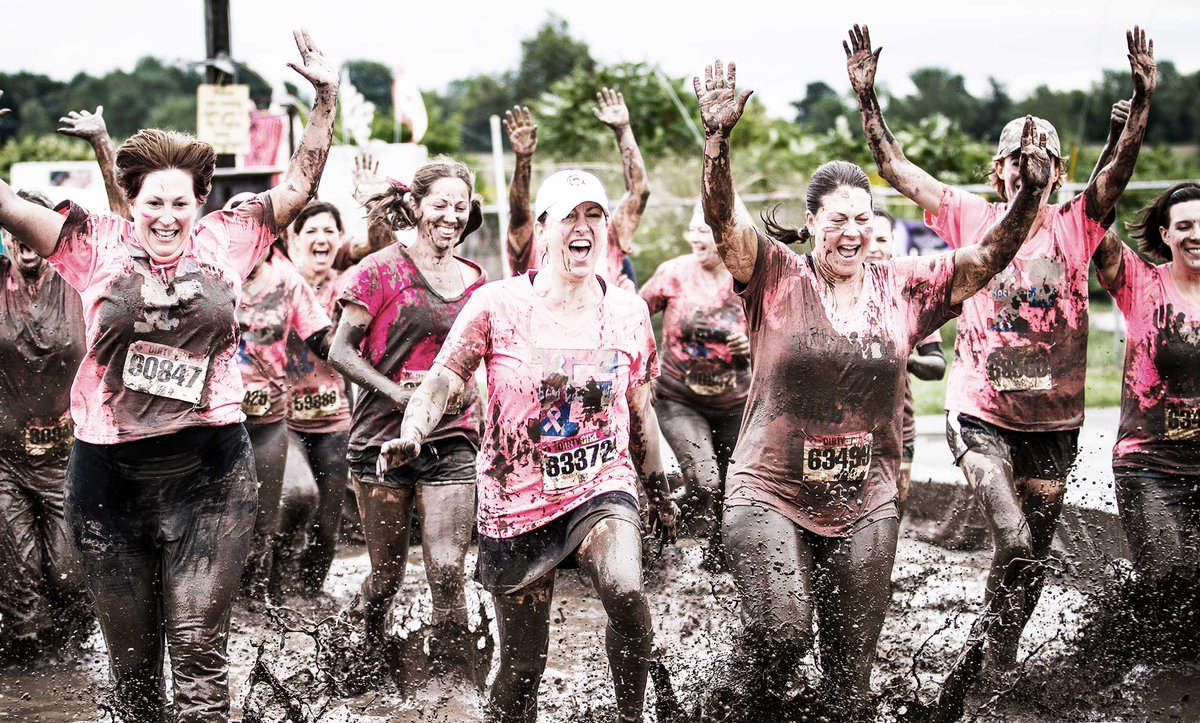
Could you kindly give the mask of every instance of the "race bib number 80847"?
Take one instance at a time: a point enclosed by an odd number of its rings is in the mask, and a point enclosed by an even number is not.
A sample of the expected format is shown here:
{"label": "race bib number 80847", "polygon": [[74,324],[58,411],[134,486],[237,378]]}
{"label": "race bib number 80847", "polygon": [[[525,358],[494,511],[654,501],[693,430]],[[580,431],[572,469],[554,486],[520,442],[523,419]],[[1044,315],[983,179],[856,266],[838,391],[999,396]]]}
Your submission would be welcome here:
{"label": "race bib number 80847", "polygon": [[200,401],[208,366],[207,359],[189,354],[182,350],[169,346],[142,341],[136,341],[129,347],[123,372],[123,383],[129,389],[196,404]]}

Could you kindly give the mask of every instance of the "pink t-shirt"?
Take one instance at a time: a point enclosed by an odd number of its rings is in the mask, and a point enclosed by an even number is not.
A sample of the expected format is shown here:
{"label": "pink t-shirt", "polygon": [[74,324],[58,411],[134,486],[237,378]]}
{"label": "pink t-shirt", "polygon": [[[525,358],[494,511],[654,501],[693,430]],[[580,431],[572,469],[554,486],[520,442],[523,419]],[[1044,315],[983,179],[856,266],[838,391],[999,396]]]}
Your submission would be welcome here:
{"label": "pink t-shirt", "polygon": [[[1104,236],[1105,228],[1087,216],[1082,194],[1066,204],[1048,206],[1044,224],[1033,237],[1025,241],[1013,262],[982,290],[964,303],[964,313],[958,324],[954,358],[948,378],[946,408],[1007,429],[1022,431],[1054,431],[1080,428],[1083,420],[1088,322],[1088,270],[1091,256]],[[925,214],[925,223],[955,249],[978,243],[989,228],[1005,214],[1007,204],[989,202],[974,194],[946,186],[937,217]]]}
{"label": "pink t-shirt", "polygon": [[478,527],[480,534],[495,538],[511,538],[540,527],[604,492],[623,491],[637,497],[637,475],[629,451],[630,414],[626,395],[628,390],[649,382],[658,374],[655,343],[646,305],[637,295],[608,284],[594,322],[564,321],[544,306],[532,286],[534,272],[486,285],[473,296],[455,322],[437,361],[468,381],[480,363],[486,364],[488,391],[485,432],[478,462]]}
{"label": "pink t-shirt", "polygon": [[1156,266],[1143,260],[1127,247],[1123,247],[1122,268],[1110,291],[1127,322],[1126,350],[1118,440],[1113,453],[1113,468],[1136,470],[1149,469],[1168,474],[1200,475],[1200,305],[1182,295],[1170,274],[1170,263]]}
{"label": "pink t-shirt", "polygon": [[693,253],[663,262],[640,290],[651,314],[663,312],[662,374],[656,381],[656,396],[692,406],[727,409],[744,403],[750,387],[750,361],[748,356],[735,357],[729,350],[728,341],[732,334],[746,334],[746,321],[741,301],[734,292],[731,278],[717,284],[702,268]]}
{"label": "pink t-shirt", "polygon": [[[332,433],[350,429],[350,413],[344,377],[327,362],[318,358],[294,330],[288,335],[287,350],[287,379],[289,390],[287,428],[304,433]],[[331,270],[324,282],[315,293],[319,304],[336,324],[338,313],[337,302],[341,292],[341,283],[350,276]]]}
{"label": "pink t-shirt", "polygon": [[0,454],[24,454],[41,457],[56,448],[65,449],[72,441],[72,425],[69,415],[71,381],[85,352],[83,316],[79,294],[49,268],[33,296],[18,280],[19,273],[7,256],[0,258],[0,416]]}
{"label": "pink t-shirt", "polygon": [[[625,256],[615,236],[615,230],[609,225],[609,235],[604,251],[596,262],[595,272],[610,283],[617,284],[621,278],[623,261]],[[527,271],[540,269],[546,251],[538,241],[535,233],[526,249],[525,254],[521,256],[514,255],[506,242],[505,251],[509,256],[510,265],[515,275],[521,275]]]}
{"label": "pink t-shirt", "polygon": [[[486,283],[486,274],[469,260],[458,259],[478,269],[479,277],[458,296],[447,298],[434,291],[401,244],[395,243],[366,257],[347,275],[340,301],[360,305],[373,317],[359,350],[364,359],[386,376],[406,388],[415,389],[431,367],[455,319],[473,294]],[[355,401],[348,456],[352,462],[371,462],[384,442],[399,437],[403,413],[392,400],[370,389],[362,389]],[[460,436],[478,449],[480,442],[480,407],[475,384],[467,384],[461,399],[452,400],[451,407],[427,438],[430,442]]]}
{"label": "pink t-shirt", "polygon": [[241,332],[238,347],[237,359],[245,391],[242,406],[248,424],[269,424],[283,420],[288,410],[287,359],[287,338],[293,330],[302,340],[331,325],[331,321],[305,280],[286,257],[276,254],[263,262],[253,283],[245,284],[255,289],[253,295],[245,287],[237,315]]}
{"label": "pink t-shirt", "polygon": [[901,455],[900,407],[907,373],[905,361],[917,343],[958,313],[949,303],[954,267],[953,253],[868,264],[856,307],[843,315],[835,313],[810,256],[795,254],[782,243],[760,236],[757,259],[751,281],[738,292],[745,302],[754,369],[753,379],[737,445],[732,457],[726,505],[758,504],[777,511],[805,529],[824,536],[844,536],[860,519],[896,517],[894,502]]}
{"label": "pink t-shirt", "polygon": [[169,271],[154,269],[136,237],[134,223],[118,217],[90,214],[71,202],[58,208],[66,216],[56,248],[48,260],[81,296],[85,323],[87,351],[71,388],[71,410],[77,439],[94,444],[112,444],[173,433],[191,427],[241,423],[243,388],[235,357],[239,331],[235,312],[243,280],[266,253],[277,236],[271,198],[264,192],[231,211],[215,211],[198,220],[181,258]]}

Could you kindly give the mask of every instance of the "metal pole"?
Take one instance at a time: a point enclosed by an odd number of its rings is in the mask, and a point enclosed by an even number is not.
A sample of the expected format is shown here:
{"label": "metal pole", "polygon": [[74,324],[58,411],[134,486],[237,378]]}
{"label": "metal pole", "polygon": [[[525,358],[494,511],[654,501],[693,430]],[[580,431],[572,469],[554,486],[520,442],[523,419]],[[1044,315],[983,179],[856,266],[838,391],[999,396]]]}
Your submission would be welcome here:
{"label": "metal pole", "polygon": [[[205,82],[209,84],[223,85],[232,83],[234,79],[231,75],[223,71],[214,62],[220,58],[231,59],[231,54],[229,4],[229,0],[205,0],[205,21],[206,51]],[[220,168],[230,168],[236,165],[236,156],[229,154],[219,154],[216,159],[216,166]]]}
{"label": "metal pole", "polygon": [[509,264],[507,249],[507,234],[509,210],[507,196],[507,189],[503,150],[501,135],[501,123],[499,115],[491,115],[490,121],[493,163],[493,183],[496,189],[497,199],[496,203],[499,226],[498,236],[501,246],[501,256],[505,277],[512,276],[512,270]]}
{"label": "metal pole", "polygon": [[670,83],[661,70],[656,69],[655,74],[661,84],[667,92],[670,98],[691,132],[698,144],[703,148],[704,144],[704,139],[691,116],[682,102],[671,83]]}

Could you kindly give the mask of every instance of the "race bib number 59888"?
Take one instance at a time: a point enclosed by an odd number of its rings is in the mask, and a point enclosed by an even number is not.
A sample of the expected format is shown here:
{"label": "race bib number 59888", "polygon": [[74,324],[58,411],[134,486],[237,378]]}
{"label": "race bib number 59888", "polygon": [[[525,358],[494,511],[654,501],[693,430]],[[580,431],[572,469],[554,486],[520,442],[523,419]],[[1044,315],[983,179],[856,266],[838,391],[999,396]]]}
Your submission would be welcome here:
{"label": "race bib number 59888", "polygon": [[138,340],[129,346],[123,373],[123,383],[128,388],[134,390],[196,404],[200,401],[208,365],[207,359],[193,355],[173,347]]}

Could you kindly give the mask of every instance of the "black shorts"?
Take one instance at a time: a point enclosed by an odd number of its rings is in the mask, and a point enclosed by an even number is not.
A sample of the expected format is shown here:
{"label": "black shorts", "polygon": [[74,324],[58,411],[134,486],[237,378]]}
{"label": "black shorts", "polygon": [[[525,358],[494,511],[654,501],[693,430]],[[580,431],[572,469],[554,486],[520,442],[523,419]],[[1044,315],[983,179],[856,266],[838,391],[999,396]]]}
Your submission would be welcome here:
{"label": "black shorts", "polygon": [[1041,432],[1025,432],[1006,429],[971,416],[950,411],[947,415],[947,439],[957,464],[968,450],[974,452],[1007,461],[1011,464],[1014,477],[1053,480],[1065,480],[1077,457],[1079,429]]}
{"label": "black shorts", "polygon": [[365,450],[360,461],[351,460],[351,472],[357,482],[396,488],[413,487],[417,484],[428,485],[475,484],[477,450],[463,437],[453,437],[425,443],[418,457],[407,464],[389,470],[381,481],[376,475],[376,463],[380,447],[371,447]]}
{"label": "black shorts", "polygon": [[489,592],[495,594],[513,594],[529,586],[554,569],[572,569],[578,567],[575,553],[593,527],[602,520],[608,518],[626,519],[640,528],[641,522],[637,501],[626,492],[607,492],[588,500],[578,507],[543,526],[511,538],[494,538],[478,535],[478,559],[476,569],[476,580]]}

